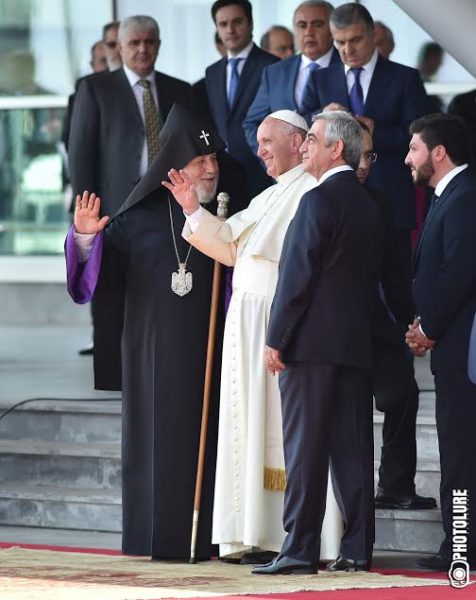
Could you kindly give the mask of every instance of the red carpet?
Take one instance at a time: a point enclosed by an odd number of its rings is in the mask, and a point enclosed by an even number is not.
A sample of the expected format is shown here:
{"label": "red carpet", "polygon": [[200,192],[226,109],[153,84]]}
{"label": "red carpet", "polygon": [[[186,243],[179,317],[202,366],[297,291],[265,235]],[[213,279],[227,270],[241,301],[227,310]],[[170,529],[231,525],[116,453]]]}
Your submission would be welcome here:
{"label": "red carpet", "polygon": [[[328,591],[267,593],[240,595],[230,595],[191,597],[191,600],[199,600],[205,598],[217,598],[223,600],[280,600],[448,600],[456,599],[465,600],[470,598],[476,600],[476,589],[473,585],[460,589],[452,589],[449,585],[435,586],[379,588],[375,589],[353,589]],[[118,550],[114,550],[87,548],[79,548],[34,544],[27,544],[11,542],[0,542],[0,549],[16,547],[35,550],[46,550],[69,553],[70,552],[111,556],[120,556],[123,554]],[[426,578],[447,580],[446,573],[423,572],[401,569],[390,569],[376,568],[371,571],[385,575],[404,575],[419,579]],[[299,581],[298,576],[295,581]],[[277,578],[272,578],[275,582]]]}
{"label": "red carpet", "polygon": [[[436,586],[413,588],[364,589],[360,590],[356,589],[337,591],[299,592],[280,594],[252,595],[240,596],[232,595],[208,597],[211,600],[254,600],[448,600],[463,600],[476,599],[476,590],[473,585],[458,590],[443,586]],[[201,597],[187,598],[187,600],[208,600],[207,598]],[[161,600],[174,600],[170,598]]]}

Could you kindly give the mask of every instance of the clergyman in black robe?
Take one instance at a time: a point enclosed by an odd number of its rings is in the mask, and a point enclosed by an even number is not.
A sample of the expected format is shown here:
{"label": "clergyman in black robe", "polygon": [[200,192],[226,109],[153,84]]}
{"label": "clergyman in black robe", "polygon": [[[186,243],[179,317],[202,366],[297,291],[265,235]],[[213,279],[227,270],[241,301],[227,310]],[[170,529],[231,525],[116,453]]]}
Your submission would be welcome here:
{"label": "clergyman in black robe", "polygon": [[[104,230],[95,235],[90,249],[81,250],[78,233],[72,228],[66,241],[68,289],[75,302],[89,302],[96,288],[109,294],[111,301],[124,295],[125,303],[122,339],[122,384],[123,412],[122,462],[123,500],[123,553],[135,555],[149,555],[158,559],[184,559],[190,557],[190,544],[211,296],[213,261],[188,245],[180,235],[186,218],[161,183],[171,168],[185,168],[202,161],[215,163],[206,176],[210,179],[219,175],[216,159],[224,145],[206,118],[194,116],[176,103],[160,133],[160,151],[149,170],[114,217],[104,226],[105,218],[99,220],[99,201],[86,193],[77,202],[76,214],[87,206],[96,214],[96,222]],[[197,560],[211,557],[211,525],[216,449],[221,340],[218,340],[216,357],[196,554]],[[191,289],[182,296],[172,290],[172,273],[177,273],[180,263],[186,263],[186,271],[194,276]],[[229,214],[243,208],[243,198],[237,190],[222,190],[230,193]],[[213,201],[205,206],[215,212],[217,203]],[[221,321],[217,330],[222,334]]]}

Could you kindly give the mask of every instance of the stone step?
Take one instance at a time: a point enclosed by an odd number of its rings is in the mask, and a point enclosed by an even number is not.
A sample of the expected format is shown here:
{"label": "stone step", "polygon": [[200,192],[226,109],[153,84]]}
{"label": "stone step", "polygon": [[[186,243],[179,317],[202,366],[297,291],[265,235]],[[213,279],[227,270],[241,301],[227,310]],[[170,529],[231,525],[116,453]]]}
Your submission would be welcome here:
{"label": "stone step", "polygon": [[[417,470],[415,479],[416,489],[418,494],[435,498],[439,503],[440,470],[439,457],[438,456],[426,457],[419,456],[417,462]],[[374,473],[375,485],[377,485],[378,479],[379,457],[374,462]]]}
{"label": "stone step", "polygon": [[[110,400],[69,400],[65,401],[51,400],[36,400],[20,406],[0,420],[0,439],[5,440],[32,439],[46,441],[69,442],[121,442],[121,400],[111,398]],[[10,406],[0,404],[0,415]]]}
{"label": "stone step", "polygon": [[[29,325],[33,326],[42,325],[89,325],[91,321],[90,306],[75,304],[68,295],[65,282],[36,282],[20,281],[10,282],[0,280],[0,296],[2,300],[2,310],[0,314],[0,324],[7,325]],[[32,301],[33,297],[36,309],[32,310]]]}
{"label": "stone step", "polygon": [[438,549],[443,538],[443,531],[441,521],[441,514],[439,509],[410,511],[404,510],[376,510],[376,531],[375,550],[389,550],[409,552],[423,552],[435,553]]}
{"label": "stone step", "polygon": [[70,442],[56,442],[26,439],[21,440],[0,440],[0,483],[30,483],[39,485],[68,486],[79,488],[100,488],[121,490],[120,442],[114,442],[74,443]]}
{"label": "stone step", "polygon": [[0,525],[35,527],[60,528],[114,532],[121,532],[121,496],[119,491],[110,489],[86,488],[73,488],[62,486],[52,486],[12,483],[0,484]]}

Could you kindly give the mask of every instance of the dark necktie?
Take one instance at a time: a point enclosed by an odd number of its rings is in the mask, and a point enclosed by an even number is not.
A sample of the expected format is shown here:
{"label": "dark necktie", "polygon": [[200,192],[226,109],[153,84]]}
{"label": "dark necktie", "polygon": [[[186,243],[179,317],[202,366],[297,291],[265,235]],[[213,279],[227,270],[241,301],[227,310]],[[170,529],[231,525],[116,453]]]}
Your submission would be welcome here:
{"label": "dark necktie", "polygon": [[232,107],[235,99],[240,77],[238,70],[238,66],[241,61],[245,59],[241,58],[231,58],[227,60],[231,67],[231,75],[229,88],[228,99],[228,104],[230,108]]}
{"label": "dark necktie", "polygon": [[159,117],[151,89],[151,82],[148,80],[140,80],[139,83],[144,89],[143,94],[143,103],[145,123],[145,132],[147,147],[148,165],[150,165],[158,152],[159,148],[159,140],[160,124]]}
{"label": "dark necktie", "polygon": [[349,97],[351,112],[355,115],[363,115],[364,109],[364,105],[363,92],[362,87],[360,81],[360,75],[363,69],[362,66],[358,68],[351,68],[350,70],[353,74],[355,82],[350,91]]}
{"label": "dark necktie", "polygon": [[436,208],[439,197],[434,193],[432,196],[427,214],[425,218],[425,223],[429,222],[431,218],[432,213],[434,213],[435,208]]}
{"label": "dark necktie", "polygon": [[302,88],[301,97],[297,100],[300,106],[301,109],[303,107],[302,106],[305,94],[306,88],[312,73],[316,70],[320,68],[319,64],[314,62],[310,62],[306,68],[307,72],[305,73],[304,82]]}

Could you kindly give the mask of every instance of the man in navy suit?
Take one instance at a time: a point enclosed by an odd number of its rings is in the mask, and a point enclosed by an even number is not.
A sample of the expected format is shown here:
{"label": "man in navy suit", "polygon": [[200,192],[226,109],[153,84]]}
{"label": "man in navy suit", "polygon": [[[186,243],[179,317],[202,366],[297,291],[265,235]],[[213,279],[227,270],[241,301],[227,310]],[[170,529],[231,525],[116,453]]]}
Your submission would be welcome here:
{"label": "man in navy suit", "polygon": [[286,235],[281,258],[278,284],[271,310],[265,355],[269,372],[278,373],[282,402],[284,454],[287,480],[283,521],[287,533],[280,554],[273,562],[253,570],[256,574],[315,573],[320,549],[320,535],[325,506],[328,471],[330,465],[335,495],[345,522],[339,556],[327,569],[333,571],[369,570],[374,538],[373,480],[372,357],[372,313],[377,291],[377,281],[381,251],[381,222],[375,202],[360,185],[354,171],[359,162],[362,143],[359,123],[346,112],[338,111],[318,115],[301,148],[304,169],[317,179],[317,186],[302,197],[299,207]]}
{"label": "man in navy suit", "polygon": [[248,146],[243,129],[243,120],[256,94],[260,81],[262,70],[267,66],[279,61],[277,57],[260,49],[252,40],[253,21],[251,3],[247,0],[217,0],[212,6],[211,12],[219,36],[227,50],[227,56],[207,68],[205,77],[208,103],[212,116],[220,136],[224,140],[231,155],[241,162],[246,171],[248,179],[248,190],[250,197],[254,197],[274,182],[266,173],[257,157]]}
{"label": "man in navy suit", "polygon": [[374,24],[371,15],[363,5],[352,2],[338,6],[330,16],[330,25],[335,44],[340,53],[343,64],[324,70],[313,71],[304,94],[302,110],[303,114],[311,114],[324,109],[339,108],[349,110],[363,120],[371,130],[379,158],[370,174],[368,182],[370,187],[387,193],[391,201],[400,253],[405,262],[409,279],[411,271],[411,247],[410,232],[415,226],[415,194],[410,175],[403,162],[409,142],[408,127],[413,120],[428,112],[427,96],[417,70],[387,60],[379,56],[374,43]]}
{"label": "man in navy suit", "polygon": [[436,114],[417,119],[412,125],[410,131],[412,136],[406,161],[411,170],[414,182],[435,187],[434,196],[415,250],[413,290],[418,316],[407,332],[407,342],[416,355],[422,355],[431,348],[431,368],[435,379],[437,432],[440,451],[441,478],[440,493],[444,539],[437,554],[418,560],[420,566],[438,570],[447,570],[454,559],[453,496],[455,490],[466,490],[469,501],[469,529],[465,556],[471,567],[476,568],[476,471],[473,463],[476,452],[476,385],[469,380],[467,366],[471,330],[476,307],[476,177],[468,167],[469,153],[468,139],[463,120],[455,116]]}
{"label": "man in navy suit", "polygon": [[294,110],[300,110],[305,85],[312,70],[318,68],[324,68],[341,62],[337,51],[333,46],[333,40],[329,25],[329,18],[334,6],[324,0],[307,0],[299,5],[295,10],[293,18],[295,42],[302,54],[287,59],[265,68],[262,75],[261,83],[255,98],[249,109],[243,125],[248,143],[254,152],[257,153],[257,129],[266,116],[277,110],[285,109]]}

